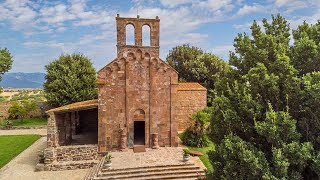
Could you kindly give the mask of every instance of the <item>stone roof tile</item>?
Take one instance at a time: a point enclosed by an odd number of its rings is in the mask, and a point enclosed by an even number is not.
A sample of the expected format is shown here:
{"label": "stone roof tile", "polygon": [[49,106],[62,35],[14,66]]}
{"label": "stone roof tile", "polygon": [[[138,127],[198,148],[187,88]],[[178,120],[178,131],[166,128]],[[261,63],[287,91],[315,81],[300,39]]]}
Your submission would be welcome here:
{"label": "stone roof tile", "polygon": [[184,83],[178,83],[178,90],[205,90],[207,89],[198,83],[194,82],[186,82]]}
{"label": "stone roof tile", "polygon": [[54,112],[66,111],[79,110],[87,109],[92,108],[98,107],[98,100],[96,99],[92,100],[85,101],[79,102],[78,102],[71,104],[63,106],[46,111],[47,113]]}

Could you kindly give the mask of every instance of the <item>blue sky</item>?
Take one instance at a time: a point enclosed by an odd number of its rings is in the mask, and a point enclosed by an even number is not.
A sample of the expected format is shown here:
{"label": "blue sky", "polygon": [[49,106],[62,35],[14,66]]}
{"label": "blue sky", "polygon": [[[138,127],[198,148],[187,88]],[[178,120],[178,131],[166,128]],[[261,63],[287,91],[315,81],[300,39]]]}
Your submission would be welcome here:
{"label": "blue sky", "polygon": [[161,48],[161,59],[165,58],[171,48],[186,43],[196,46],[213,53],[227,60],[229,51],[233,49],[233,40],[239,32],[249,32],[249,28],[253,20],[260,21],[264,18],[271,19],[271,14],[279,13],[287,19],[293,30],[304,21],[314,24],[320,19],[320,0],[267,0],[263,1],[241,0],[118,0],[79,0],[57,1],[31,0],[9,0],[0,2],[0,47],[7,47],[13,55],[14,63],[11,72],[45,72],[44,66],[56,58],[62,53],[81,52],[91,58],[97,71],[116,57],[116,36],[115,17],[118,13],[123,17],[137,17],[137,9],[141,18],[154,18],[159,15],[161,26],[160,44]]}

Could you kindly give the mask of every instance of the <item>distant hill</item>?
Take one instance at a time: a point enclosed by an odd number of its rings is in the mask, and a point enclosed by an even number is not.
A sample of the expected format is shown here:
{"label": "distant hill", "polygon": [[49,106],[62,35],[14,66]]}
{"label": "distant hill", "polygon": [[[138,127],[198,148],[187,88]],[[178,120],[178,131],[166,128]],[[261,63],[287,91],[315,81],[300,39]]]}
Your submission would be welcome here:
{"label": "distant hill", "polygon": [[2,76],[2,80],[0,83],[0,87],[7,88],[43,88],[44,79],[45,75],[44,73],[23,73],[20,72],[16,73],[7,73]]}

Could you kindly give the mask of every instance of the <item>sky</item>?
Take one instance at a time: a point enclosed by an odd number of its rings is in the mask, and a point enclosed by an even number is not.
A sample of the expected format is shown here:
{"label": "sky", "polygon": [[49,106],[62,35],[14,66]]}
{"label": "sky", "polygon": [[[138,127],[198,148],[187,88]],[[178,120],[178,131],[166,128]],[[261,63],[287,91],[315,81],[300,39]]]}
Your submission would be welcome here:
{"label": "sky", "polygon": [[92,60],[94,67],[98,70],[107,64],[116,57],[116,31],[115,18],[119,13],[121,17],[137,17],[137,13],[142,18],[154,18],[159,15],[160,21],[160,58],[165,59],[170,50],[177,45],[188,44],[199,47],[208,52],[213,53],[227,61],[229,52],[233,50],[233,41],[237,34],[245,32],[250,33],[250,26],[255,19],[259,22],[264,18],[271,20],[271,15],[279,13],[287,19],[292,29],[297,28],[304,20],[314,25],[320,18],[320,0],[267,0],[263,1],[243,0],[68,0],[64,1],[54,0],[47,1],[43,0],[0,0],[0,48],[8,48],[12,55],[14,60],[11,72],[45,72],[45,65],[56,59],[63,53],[82,53]]}

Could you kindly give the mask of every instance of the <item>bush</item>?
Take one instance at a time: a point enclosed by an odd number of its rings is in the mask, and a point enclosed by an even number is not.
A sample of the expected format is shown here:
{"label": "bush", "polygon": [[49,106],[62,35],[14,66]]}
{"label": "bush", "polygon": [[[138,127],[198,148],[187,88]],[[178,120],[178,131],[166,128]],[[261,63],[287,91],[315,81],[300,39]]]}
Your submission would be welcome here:
{"label": "bush", "polygon": [[185,130],[182,135],[181,138],[181,139],[185,145],[193,147],[205,147],[209,145],[210,143],[210,141],[207,134],[209,133],[209,131],[208,127],[210,123],[210,120],[209,109],[205,109],[203,110],[198,112],[193,115],[192,118],[194,121],[193,125]]}
{"label": "bush", "polygon": [[9,119],[25,118],[29,113],[35,110],[36,110],[36,102],[34,101],[28,100],[30,101],[17,101],[12,103],[12,105],[8,110],[9,115]]}

